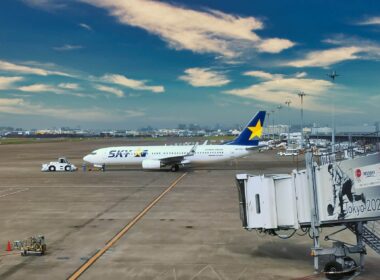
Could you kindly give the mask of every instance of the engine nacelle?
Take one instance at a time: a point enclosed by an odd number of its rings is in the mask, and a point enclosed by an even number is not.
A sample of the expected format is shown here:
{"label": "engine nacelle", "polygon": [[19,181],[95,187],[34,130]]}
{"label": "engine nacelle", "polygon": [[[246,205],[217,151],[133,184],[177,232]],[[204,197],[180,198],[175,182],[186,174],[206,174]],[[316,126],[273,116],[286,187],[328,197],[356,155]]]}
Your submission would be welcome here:
{"label": "engine nacelle", "polygon": [[162,165],[161,166],[161,161],[159,160],[143,160],[142,163],[142,168],[145,169],[160,169]]}

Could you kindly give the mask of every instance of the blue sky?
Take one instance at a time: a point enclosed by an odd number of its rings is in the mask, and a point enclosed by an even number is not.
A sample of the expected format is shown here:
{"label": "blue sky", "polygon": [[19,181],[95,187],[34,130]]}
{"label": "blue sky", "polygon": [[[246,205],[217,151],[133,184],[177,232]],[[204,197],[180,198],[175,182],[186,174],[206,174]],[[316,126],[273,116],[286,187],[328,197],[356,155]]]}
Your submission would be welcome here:
{"label": "blue sky", "polygon": [[[330,124],[332,107],[334,102],[338,125],[357,124],[372,124],[380,119],[380,3],[376,1],[256,1],[235,0],[206,1],[92,0],[4,0],[0,6],[0,124],[24,127],[80,126],[91,128],[135,128],[148,125],[156,127],[174,127],[179,123],[198,123],[203,125],[226,124],[244,124],[258,110],[274,111],[275,122],[300,124],[300,100],[296,92],[304,91],[305,123]],[[333,70],[340,75],[334,83],[326,76]],[[290,110],[286,109],[285,100],[291,100]]]}

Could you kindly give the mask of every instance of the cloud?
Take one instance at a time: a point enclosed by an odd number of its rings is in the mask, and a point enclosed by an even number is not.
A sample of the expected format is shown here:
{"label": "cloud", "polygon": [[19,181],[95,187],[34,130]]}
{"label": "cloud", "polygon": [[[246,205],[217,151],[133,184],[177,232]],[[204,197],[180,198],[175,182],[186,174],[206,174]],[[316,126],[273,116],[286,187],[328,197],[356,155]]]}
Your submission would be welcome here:
{"label": "cloud", "polygon": [[71,75],[60,71],[49,70],[39,67],[33,67],[25,65],[19,64],[15,64],[7,61],[1,60],[0,61],[0,71],[10,72],[22,74],[30,74],[44,76],[52,75],[67,76],[69,77],[73,75]]}
{"label": "cloud", "polygon": [[242,51],[252,50],[252,48],[256,48],[260,52],[264,52],[277,53],[294,45],[290,40],[276,38],[262,39],[254,32],[263,28],[263,22],[256,18],[252,17],[241,17],[213,10],[201,11],[193,10],[160,1],[142,0],[117,1],[111,0],[78,0],[94,6],[106,9],[113,16],[117,18],[119,22],[123,24],[141,28],[150,33],[157,35],[166,42],[172,48],[178,50],[190,50],[196,53],[210,53],[219,54],[229,58],[235,57],[240,55]]}
{"label": "cloud", "polygon": [[57,85],[59,86],[57,87],[64,89],[71,90],[75,90],[79,89],[79,85],[75,83],[61,83]]}
{"label": "cloud", "polygon": [[305,72],[297,72],[295,75],[296,78],[302,78],[307,76],[307,73]]}
{"label": "cloud", "polygon": [[147,81],[143,80],[136,80],[130,79],[122,75],[116,74],[105,74],[101,79],[101,81],[105,82],[119,85],[136,90],[144,90],[151,91],[155,93],[161,93],[165,91],[164,87],[162,86],[150,86],[146,85]]}
{"label": "cloud", "polygon": [[376,16],[372,17],[369,17],[357,23],[357,25],[380,25],[380,16]]}
{"label": "cloud", "polygon": [[6,77],[0,76],[0,90],[5,90],[13,88],[14,84],[15,83],[19,81],[23,80],[23,77]]}
{"label": "cloud", "polygon": [[127,118],[132,118],[144,116],[145,112],[134,110],[116,110],[111,112],[102,108],[94,107],[82,109],[73,109],[69,108],[48,106],[41,104],[33,104],[21,98],[0,98],[0,113],[12,114],[13,115],[36,116],[46,116],[50,118],[55,118],[67,120],[84,121],[96,121],[113,120],[121,121]]}
{"label": "cloud", "polygon": [[59,51],[69,51],[76,50],[84,48],[83,46],[79,45],[75,45],[65,44],[65,45],[57,47],[53,47],[54,50]]}
{"label": "cloud", "polygon": [[261,79],[268,80],[279,79],[283,77],[283,75],[281,74],[272,74],[267,72],[261,71],[246,71],[248,72],[244,72],[243,75],[248,76],[255,77]]}
{"label": "cloud", "polygon": [[79,26],[89,31],[93,31],[92,27],[90,25],[83,23],[79,23]]}
{"label": "cloud", "polygon": [[258,45],[258,50],[262,52],[274,53],[278,53],[284,50],[292,47],[295,46],[295,43],[291,41],[286,39],[272,38],[273,39],[262,40]]}
{"label": "cloud", "polygon": [[294,101],[299,99],[296,93],[301,90],[308,94],[304,100],[304,108],[308,110],[323,112],[330,111],[330,107],[322,104],[323,98],[328,98],[328,93],[332,88],[333,84],[329,81],[317,79],[303,78],[288,77],[278,74],[272,74],[273,78],[250,86],[245,88],[235,89],[224,91],[224,93],[275,104],[279,104],[284,103],[287,98],[293,100],[292,106],[298,108],[302,105]]}
{"label": "cloud", "polygon": [[307,53],[303,58],[290,61],[283,63],[282,65],[300,68],[305,67],[328,67],[334,64],[346,61],[355,60],[380,60],[380,44],[366,39],[354,37],[347,37],[343,35],[338,35],[323,41],[325,43],[336,46],[336,47],[325,50],[312,51]]}
{"label": "cloud", "polygon": [[66,7],[66,4],[61,0],[22,0],[23,2],[32,7],[38,8],[46,10],[52,10],[61,9]]}
{"label": "cloud", "polygon": [[23,99],[17,98],[0,98],[0,107],[7,106],[13,106],[21,104],[24,102]]}
{"label": "cloud", "polygon": [[34,84],[32,85],[19,87],[18,90],[26,92],[31,92],[35,93],[42,92],[54,92],[58,90],[52,86],[44,84]]}
{"label": "cloud", "polygon": [[120,97],[118,98],[124,97],[124,92],[122,90],[111,87],[100,85],[96,85],[95,87],[96,89],[101,91],[106,92],[113,94],[118,97]]}
{"label": "cloud", "polygon": [[286,66],[290,66],[299,68],[304,67],[325,67],[344,61],[351,60],[355,60],[359,58],[358,54],[362,51],[360,47],[351,46],[353,47],[342,47],[319,51],[313,51],[309,53],[302,59],[291,61],[285,64]]}
{"label": "cloud", "polygon": [[180,76],[179,79],[187,82],[194,87],[219,87],[227,84],[230,83],[230,80],[226,78],[226,76],[218,72],[212,70],[208,68],[189,68],[184,71],[185,75]]}
{"label": "cloud", "polygon": [[45,84],[36,84],[14,88],[20,91],[31,93],[43,93],[50,92],[59,95],[66,95],[79,97],[84,98],[95,98],[95,96],[87,94],[75,92],[72,91],[79,89],[78,85],[74,83],[61,83],[57,86],[56,86]]}

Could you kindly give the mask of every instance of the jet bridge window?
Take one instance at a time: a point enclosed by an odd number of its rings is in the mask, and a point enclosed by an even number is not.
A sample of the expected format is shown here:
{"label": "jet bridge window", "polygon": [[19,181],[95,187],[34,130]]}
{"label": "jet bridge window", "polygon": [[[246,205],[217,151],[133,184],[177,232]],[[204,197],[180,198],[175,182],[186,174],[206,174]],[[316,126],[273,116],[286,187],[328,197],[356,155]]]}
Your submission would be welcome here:
{"label": "jet bridge window", "polygon": [[255,195],[256,209],[256,213],[259,214],[261,213],[260,202],[260,198],[259,194],[257,194]]}

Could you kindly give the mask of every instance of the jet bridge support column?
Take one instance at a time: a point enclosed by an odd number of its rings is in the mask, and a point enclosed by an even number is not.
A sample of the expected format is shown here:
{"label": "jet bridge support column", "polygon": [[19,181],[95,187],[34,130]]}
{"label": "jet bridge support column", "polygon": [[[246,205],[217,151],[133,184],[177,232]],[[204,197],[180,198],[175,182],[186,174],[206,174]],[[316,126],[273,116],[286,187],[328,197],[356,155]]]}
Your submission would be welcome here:
{"label": "jet bridge support column", "polygon": [[[360,248],[364,248],[365,246],[363,239],[363,222],[357,222],[356,225],[356,233],[355,231],[356,236],[357,246]],[[361,251],[360,254],[360,269],[361,271],[364,270],[365,255],[365,251]]]}
{"label": "jet bridge support column", "polygon": [[313,162],[312,152],[308,149],[305,156],[306,166],[307,170],[307,174],[308,186],[312,189],[311,194],[311,229],[313,240],[313,251],[312,249],[314,260],[314,267],[315,273],[319,273],[319,256],[318,251],[322,249],[320,247],[319,236],[319,227],[320,225],[318,213],[318,202],[317,200],[316,189],[315,170]]}

